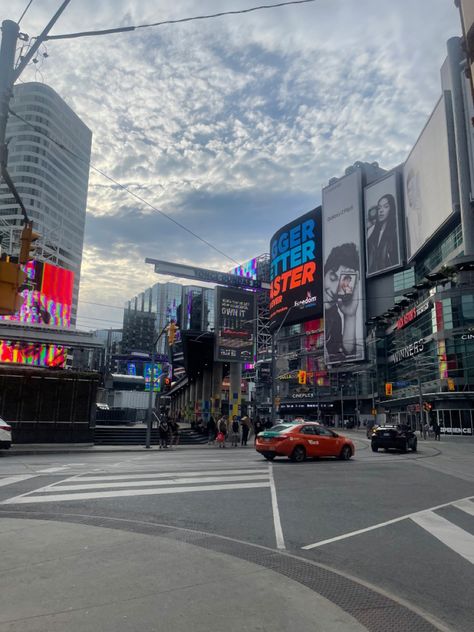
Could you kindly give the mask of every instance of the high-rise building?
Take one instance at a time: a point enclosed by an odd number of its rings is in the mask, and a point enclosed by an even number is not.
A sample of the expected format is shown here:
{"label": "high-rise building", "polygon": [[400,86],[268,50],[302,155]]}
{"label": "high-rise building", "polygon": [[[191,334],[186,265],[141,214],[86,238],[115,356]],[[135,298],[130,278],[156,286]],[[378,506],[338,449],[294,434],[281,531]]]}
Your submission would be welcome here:
{"label": "high-rise building", "polygon": [[[72,322],[74,326],[76,318],[85,224],[92,133],[76,114],[53,89],[41,83],[32,82],[16,85],[9,108],[28,122],[10,114],[7,127],[8,152],[8,169],[37,232],[42,236],[37,243],[36,258],[73,271],[75,276],[73,293]],[[18,251],[22,220],[21,212],[6,184],[1,184],[0,189],[0,237],[3,252],[14,254]]]}

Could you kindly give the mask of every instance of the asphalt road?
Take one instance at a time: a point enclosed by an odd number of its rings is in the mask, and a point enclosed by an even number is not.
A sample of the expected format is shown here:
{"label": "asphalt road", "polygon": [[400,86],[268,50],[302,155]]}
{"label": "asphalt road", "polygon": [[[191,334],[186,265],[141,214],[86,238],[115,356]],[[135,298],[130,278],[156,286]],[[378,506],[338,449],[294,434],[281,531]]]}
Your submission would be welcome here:
{"label": "asphalt road", "polygon": [[[76,523],[123,530],[129,533],[146,533],[156,526],[161,536],[174,532],[203,539],[200,545],[216,549],[222,544],[246,560],[272,548],[286,564],[271,562],[285,574],[307,586],[309,581],[298,574],[298,568],[312,568],[304,560],[317,563],[317,569],[330,568],[362,587],[368,587],[434,622],[434,628],[465,632],[473,630],[474,572],[474,443],[468,440],[420,441],[418,454],[371,453],[368,442],[360,435],[356,440],[357,456],[348,462],[325,460],[295,464],[283,459],[268,464],[251,447],[221,450],[211,447],[145,452],[16,456],[0,457],[0,517],[55,520],[55,524]],[[340,591],[348,590],[346,585],[335,585],[328,598],[362,622]],[[392,617],[391,627],[363,621],[367,629],[407,631],[406,624]],[[220,537],[207,540],[203,533]]]}

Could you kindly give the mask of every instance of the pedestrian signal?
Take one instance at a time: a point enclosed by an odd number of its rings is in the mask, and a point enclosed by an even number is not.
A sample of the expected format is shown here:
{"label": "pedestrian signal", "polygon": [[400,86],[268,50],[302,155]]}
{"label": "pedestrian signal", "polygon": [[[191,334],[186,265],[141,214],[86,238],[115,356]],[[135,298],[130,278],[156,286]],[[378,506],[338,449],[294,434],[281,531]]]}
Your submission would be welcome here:
{"label": "pedestrian signal", "polygon": [[303,385],[307,383],[307,375],[306,371],[302,370],[298,371],[298,383]]}
{"label": "pedestrian signal", "polygon": [[169,377],[165,377],[164,380],[163,384],[164,388],[164,391],[169,391],[171,387],[171,378]]}
{"label": "pedestrian signal", "polygon": [[455,384],[453,379],[452,378],[448,378],[447,380],[448,390],[450,391],[454,391],[455,389]]}
{"label": "pedestrian signal", "polygon": [[385,386],[385,395],[388,396],[392,396],[393,392],[393,387],[392,383],[386,383]]}

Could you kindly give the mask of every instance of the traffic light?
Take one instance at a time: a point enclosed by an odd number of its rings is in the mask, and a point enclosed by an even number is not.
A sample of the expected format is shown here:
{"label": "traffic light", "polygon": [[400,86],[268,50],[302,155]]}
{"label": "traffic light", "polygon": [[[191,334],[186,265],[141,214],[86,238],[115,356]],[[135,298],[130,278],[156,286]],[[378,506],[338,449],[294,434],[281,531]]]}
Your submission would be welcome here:
{"label": "traffic light", "polygon": [[176,335],[178,328],[175,322],[171,321],[168,325],[167,329],[168,339],[169,346],[171,346],[175,343]]}
{"label": "traffic light", "polygon": [[40,236],[39,234],[33,231],[33,222],[27,222],[24,226],[21,235],[20,239],[21,243],[19,260],[21,264],[26,264],[34,258],[34,254],[36,246],[35,242],[37,241]]}
{"label": "traffic light", "polygon": [[392,396],[393,392],[393,387],[392,383],[385,383],[385,395],[388,396]]}
{"label": "traffic light", "polygon": [[16,313],[20,310],[23,303],[23,298],[20,293],[21,289],[26,277],[19,263],[15,263],[8,260],[0,260],[0,315],[12,315]]}
{"label": "traffic light", "polygon": [[304,385],[307,383],[307,375],[306,371],[303,370],[299,370],[298,373],[298,383]]}
{"label": "traffic light", "polygon": [[423,408],[426,412],[430,412],[432,408],[432,404],[428,402],[424,402],[423,404]]}
{"label": "traffic light", "polygon": [[448,390],[451,391],[455,391],[455,386],[454,379],[452,378],[448,378],[447,381]]}
{"label": "traffic light", "polygon": [[171,378],[169,377],[165,377],[164,380],[163,385],[163,389],[165,392],[170,390],[171,386]]}

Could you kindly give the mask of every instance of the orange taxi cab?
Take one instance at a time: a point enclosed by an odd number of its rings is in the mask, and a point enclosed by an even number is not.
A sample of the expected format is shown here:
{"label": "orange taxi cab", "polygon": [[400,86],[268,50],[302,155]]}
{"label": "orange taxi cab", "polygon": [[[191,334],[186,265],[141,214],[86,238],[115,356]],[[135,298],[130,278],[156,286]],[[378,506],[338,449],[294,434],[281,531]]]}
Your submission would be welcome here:
{"label": "orange taxi cab", "polygon": [[278,456],[285,456],[296,462],[303,462],[306,458],[335,457],[348,461],[354,454],[355,448],[351,440],[316,422],[302,422],[297,423],[293,422],[279,424],[258,434],[256,440],[256,450],[268,460],[272,460]]}

